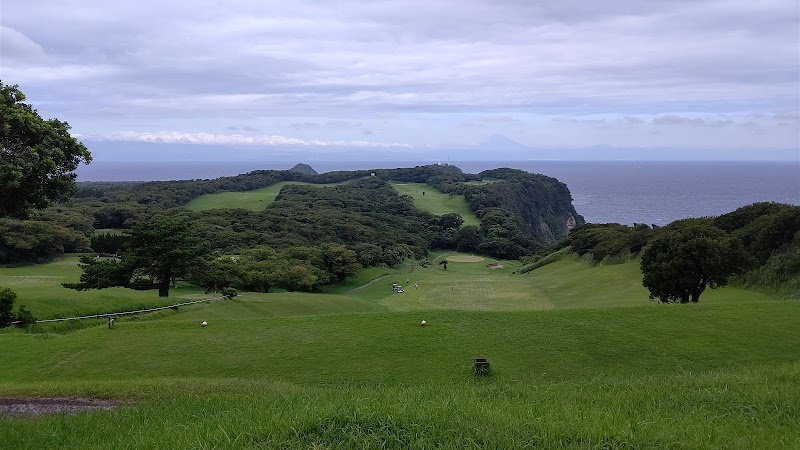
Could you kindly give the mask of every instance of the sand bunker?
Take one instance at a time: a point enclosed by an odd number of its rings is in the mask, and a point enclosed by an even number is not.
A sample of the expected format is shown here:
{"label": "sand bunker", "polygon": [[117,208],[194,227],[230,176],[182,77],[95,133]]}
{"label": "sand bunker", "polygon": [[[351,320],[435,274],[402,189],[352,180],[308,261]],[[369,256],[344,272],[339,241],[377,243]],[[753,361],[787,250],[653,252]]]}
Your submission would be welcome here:
{"label": "sand bunker", "polygon": [[498,264],[492,263],[493,264],[489,264],[486,266],[490,269],[500,269],[504,267],[502,264]]}
{"label": "sand bunker", "polygon": [[46,414],[74,414],[83,411],[110,410],[118,406],[119,403],[112,401],[104,400],[69,398],[0,398],[0,416],[25,417],[36,416]]}
{"label": "sand bunker", "polygon": [[484,260],[484,258],[476,256],[459,255],[455,255],[453,256],[449,256],[446,258],[448,261],[455,262],[479,262]]}

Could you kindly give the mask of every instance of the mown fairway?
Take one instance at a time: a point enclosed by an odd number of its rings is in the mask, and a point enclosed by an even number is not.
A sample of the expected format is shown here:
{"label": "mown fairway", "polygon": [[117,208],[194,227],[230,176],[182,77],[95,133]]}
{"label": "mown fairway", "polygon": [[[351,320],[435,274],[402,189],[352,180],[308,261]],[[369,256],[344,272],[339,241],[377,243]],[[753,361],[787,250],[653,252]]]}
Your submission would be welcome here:
{"label": "mown fairway", "polygon": [[333,186],[342,183],[324,184],[318,184],[290,181],[292,182],[280,182],[270,186],[256,190],[240,192],[225,192],[214,194],[205,194],[193,200],[183,207],[196,211],[227,208],[238,208],[256,211],[262,210],[272,203],[278,195],[283,187],[287,185],[304,185],[324,187],[329,186]]}
{"label": "mown fairway", "polygon": [[[289,185],[304,185],[324,187],[337,185],[344,183],[322,184],[317,184],[301,182],[282,182],[256,190],[241,192],[225,192],[214,194],[206,194],[199,197],[186,204],[186,208],[196,211],[227,208],[238,208],[256,211],[262,210],[274,201],[284,186]],[[417,183],[392,183],[393,187],[402,195],[408,195],[413,198],[415,206],[423,210],[439,215],[450,213],[460,213],[464,221],[464,225],[479,225],[480,221],[469,208],[463,196],[458,195],[454,196],[440,192],[427,184]]]}
{"label": "mown fairway", "polygon": [[450,196],[437,190],[431,186],[423,183],[401,183],[393,182],[392,185],[401,195],[408,195],[413,198],[414,204],[417,208],[427,211],[436,215],[441,215],[449,213],[457,213],[461,215],[464,220],[464,225],[479,225],[480,221],[469,208],[463,196],[459,195]]}
{"label": "mown fairway", "polygon": [[[84,396],[128,400],[131,404],[112,411],[63,416],[0,419],[0,442],[7,448],[684,448],[797,448],[800,438],[800,303],[728,288],[706,293],[698,305],[662,305],[649,302],[634,263],[594,267],[574,259],[563,260],[524,275],[511,274],[516,264],[488,259],[471,263],[450,262],[447,272],[437,263],[449,254],[431,254],[432,265],[425,269],[412,265],[388,273],[375,270],[357,281],[385,275],[372,284],[356,289],[341,285],[334,294],[244,294],[237,298],[150,317],[122,319],[112,331],[101,324],[64,334],[30,334],[14,331],[0,334],[0,396]],[[488,357],[493,366],[490,377],[474,377],[470,360],[478,356]],[[392,281],[407,288],[401,295],[390,291]],[[502,264],[504,268],[488,269],[487,264]]]}
{"label": "mown fairway", "polygon": [[121,288],[112,288],[100,290],[78,291],[64,288],[61,283],[78,281],[82,272],[78,265],[80,256],[71,254],[51,263],[8,268],[0,268],[0,286],[12,289],[18,296],[17,303],[24,305],[39,319],[45,319],[138,309],[166,305],[203,297],[202,290],[181,285],[170,292],[171,297],[167,299],[159,299],[153,292],[137,291]]}

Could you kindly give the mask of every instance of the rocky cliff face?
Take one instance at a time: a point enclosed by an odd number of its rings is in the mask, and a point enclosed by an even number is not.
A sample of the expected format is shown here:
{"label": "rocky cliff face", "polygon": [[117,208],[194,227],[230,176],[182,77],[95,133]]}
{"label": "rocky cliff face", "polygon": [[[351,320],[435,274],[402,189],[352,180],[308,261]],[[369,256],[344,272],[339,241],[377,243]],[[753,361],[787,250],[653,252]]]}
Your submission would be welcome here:
{"label": "rocky cliff face", "polygon": [[568,232],[575,228],[577,225],[575,218],[572,214],[569,214],[566,219],[566,223],[565,223],[567,231]]}

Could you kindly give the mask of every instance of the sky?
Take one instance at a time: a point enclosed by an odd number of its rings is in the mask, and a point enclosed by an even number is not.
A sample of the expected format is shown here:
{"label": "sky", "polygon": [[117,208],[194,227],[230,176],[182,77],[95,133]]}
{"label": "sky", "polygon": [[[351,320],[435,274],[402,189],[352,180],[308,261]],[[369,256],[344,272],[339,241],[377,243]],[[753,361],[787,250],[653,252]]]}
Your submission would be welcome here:
{"label": "sky", "polygon": [[411,158],[600,159],[800,160],[800,2],[793,0],[548,1],[508,0],[263,1],[143,0],[133,2],[42,0],[4,0],[0,5],[0,81],[18,85],[42,116],[68,121],[74,134],[94,152],[96,159],[206,159],[230,148],[227,157],[257,159],[295,152],[319,158],[381,159],[401,155]]}

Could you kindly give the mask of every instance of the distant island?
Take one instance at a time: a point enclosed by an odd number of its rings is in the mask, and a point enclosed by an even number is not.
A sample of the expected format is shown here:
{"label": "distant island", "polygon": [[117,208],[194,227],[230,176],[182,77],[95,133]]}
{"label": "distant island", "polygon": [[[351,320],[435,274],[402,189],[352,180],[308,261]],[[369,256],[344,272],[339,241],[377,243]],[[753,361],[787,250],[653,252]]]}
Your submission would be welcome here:
{"label": "distant island", "polygon": [[287,170],[294,172],[300,173],[308,175],[318,175],[318,172],[313,169],[309,164],[299,163]]}

